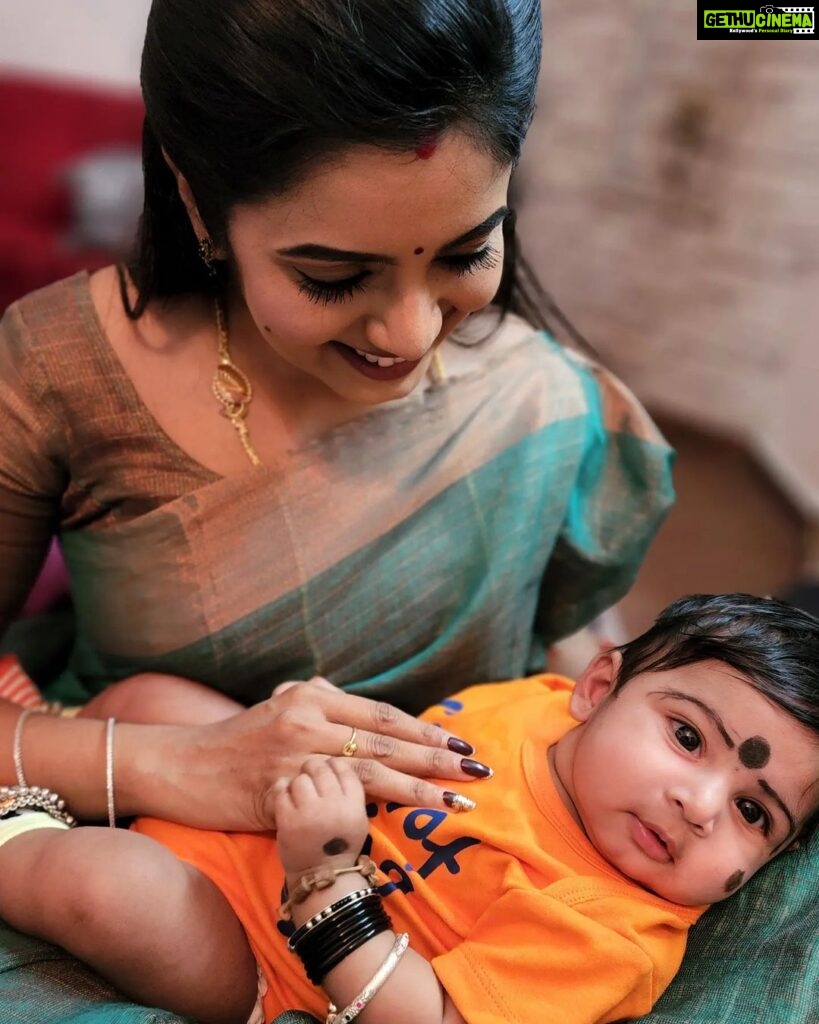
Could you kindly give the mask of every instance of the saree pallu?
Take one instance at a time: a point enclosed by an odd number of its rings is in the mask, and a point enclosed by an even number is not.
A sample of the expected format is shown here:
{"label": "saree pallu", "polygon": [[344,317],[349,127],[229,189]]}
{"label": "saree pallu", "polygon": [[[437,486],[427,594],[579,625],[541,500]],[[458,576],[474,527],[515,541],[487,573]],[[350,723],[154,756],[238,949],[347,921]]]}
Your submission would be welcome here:
{"label": "saree pallu", "polygon": [[[0,436],[15,437],[14,451],[0,439],[0,501],[16,499],[25,487],[41,499],[52,488],[77,621],[77,640],[68,671],[48,695],[79,702],[117,680],[142,671],[163,671],[199,680],[247,704],[262,699],[281,681],[321,675],[354,692],[387,698],[416,712],[473,681],[516,677],[544,669],[547,645],[587,623],[626,591],[671,501],[670,451],[644,410],[613,376],[511,316],[486,339],[486,320],[471,328],[474,337],[442,346],[446,375],[431,376],[408,397],[378,406],[281,457],[280,463],[222,479],[191,460],[159,427],[140,399],[96,320],[84,274],[12,306],[4,322],[6,373],[17,375]],[[4,462],[15,494],[2,496]]]}

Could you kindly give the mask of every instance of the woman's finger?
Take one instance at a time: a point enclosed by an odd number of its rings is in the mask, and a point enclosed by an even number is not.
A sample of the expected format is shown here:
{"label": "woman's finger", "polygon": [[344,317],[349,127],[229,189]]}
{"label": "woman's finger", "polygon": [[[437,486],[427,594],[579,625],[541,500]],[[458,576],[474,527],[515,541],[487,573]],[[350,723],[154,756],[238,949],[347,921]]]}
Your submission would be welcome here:
{"label": "woman's finger", "polygon": [[[352,731],[347,726],[329,725],[325,726],[328,746],[326,752],[332,756],[347,756],[356,760],[369,759],[382,763],[399,772],[424,778],[451,779],[463,783],[492,777],[493,770],[476,759],[464,757],[440,746],[433,747],[397,739],[392,736],[356,729],[354,740]],[[354,754],[344,754],[349,751],[354,748]]]}
{"label": "woman's finger", "polygon": [[367,794],[377,799],[412,806],[464,811],[473,809],[476,805],[475,801],[456,792],[436,785],[423,779],[416,778],[369,759],[363,760],[353,759],[352,764]]}
{"label": "woman's finger", "polygon": [[315,676],[306,681],[286,681],[276,686],[272,692],[272,697],[283,693],[295,686],[302,685],[312,685],[327,690],[335,691],[339,689],[323,677]]}
{"label": "woman's finger", "polygon": [[437,725],[419,720],[388,703],[350,694],[330,685],[326,687],[311,683],[307,685],[321,690],[320,704],[328,720],[374,733],[434,748],[444,748],[467,757],[474,753],[472,745]]}

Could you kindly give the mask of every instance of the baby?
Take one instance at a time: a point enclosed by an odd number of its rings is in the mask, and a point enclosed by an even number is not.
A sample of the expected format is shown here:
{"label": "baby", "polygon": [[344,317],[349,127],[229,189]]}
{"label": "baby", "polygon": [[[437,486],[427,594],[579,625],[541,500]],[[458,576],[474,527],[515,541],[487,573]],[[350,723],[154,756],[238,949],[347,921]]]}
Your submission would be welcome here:
{"label": "baby", "polygon": [[643,636],[596,657],[575,683],[554,675],[473,687],[425,713],[425,720],[457,729],[497,771],[479,789],[478,804],[453,793],[450,810],[367,803],[350,759],[357,753],[355,729],[339,758],[310,758],[295,777],[276,784],[277,835],[209,832],[142,818],[130,830],[52,827],[27,830],[4,841],[3,828],[22,824],[0,803],[0,915],[20,929],[63,946],[92,965],[131,997],[215,1024],[267,1021],[288,1007],[307,1009],[335,1021],[443,1024],[552,1021],[571,1024],[617,1021],[647,1013],[680,966],[688,929],[708,905],[732,895],[762,866],[804,840],[819,810],[819,621],[773,599],[730,595],[689,597],[672,604]]}

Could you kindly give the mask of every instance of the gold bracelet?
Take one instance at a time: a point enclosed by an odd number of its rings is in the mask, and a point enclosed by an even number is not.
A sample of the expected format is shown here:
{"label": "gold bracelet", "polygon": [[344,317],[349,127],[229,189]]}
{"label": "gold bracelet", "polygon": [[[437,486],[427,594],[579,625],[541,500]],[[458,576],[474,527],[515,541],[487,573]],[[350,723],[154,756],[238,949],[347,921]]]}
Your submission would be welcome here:
{"label": "gold bracelet", "polygon": [[311,892],[328,888],[334,884],[336,879],[340,875],[350,873],[358,873],[364,876],[374,888],[377,881],[377,871],[375,863],[367,856],[361,855],[355,864],[347,867],[334,869],[326,865],[309,872],[302,874],[290,893],[287,901],[280,906],[279,911],[280,917],[285,920],[290,919],[292,906],[304,902]]}
{"label": "gold bracelet", "polygon": [[337,1011],[333,1003],[329,1002],[326,1024],[347,1024],[356,1018],[377,993],[395,970],[401,958],[406,951],[409,941],[408,933],[402,933],[397,936],[391,951],[371,979],[357,996],[341,1012]]}

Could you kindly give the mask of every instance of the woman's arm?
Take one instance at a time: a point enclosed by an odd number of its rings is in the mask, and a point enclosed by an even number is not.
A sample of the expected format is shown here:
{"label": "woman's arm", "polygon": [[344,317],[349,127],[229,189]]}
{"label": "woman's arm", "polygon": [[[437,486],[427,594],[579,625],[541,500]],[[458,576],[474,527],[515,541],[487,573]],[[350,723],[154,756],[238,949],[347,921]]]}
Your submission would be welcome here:
{"label": "woman's arm", "polygon": [[[231,717],[191,724],[157,724],[117,723],[114,742],[114,786],[118,815],[148,815],[204,828],[258,831],[275,826],[273,787],[279,778],[293,778],[309,755],[337,756],[356,728],[357,751],[350,762],[370,796],[402,803],[445,808],[444,794],[449,787],[427,782],[428,777],[453,781],[455,790],[475,778],[461,766],[470,747],[437,726],[421,722],[387,704],[344,693],[323,680],[281,686],[270,698]],[[103,819],[106,815],[105,722],[89,718],[69,719],[37,714],[28,717],[22,732],[21,751],[27,782],[58,792],[80,819]],[[13,741],[20,708],[0,700],[0,784],[14,783]]]}

